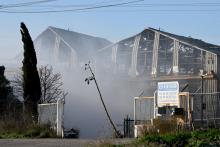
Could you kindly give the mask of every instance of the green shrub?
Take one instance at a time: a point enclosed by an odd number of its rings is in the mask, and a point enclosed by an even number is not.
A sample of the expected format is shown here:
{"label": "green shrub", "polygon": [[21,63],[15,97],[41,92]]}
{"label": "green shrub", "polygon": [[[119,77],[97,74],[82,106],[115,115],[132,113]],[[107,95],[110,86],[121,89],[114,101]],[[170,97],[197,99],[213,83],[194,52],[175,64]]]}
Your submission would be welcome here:
{"label": "green shrub", "polygon": [[51,135],[49,131],[44,131],[40,133],[38,137],[41,138],[47,138],[51,137]]}
{"label": "green shrub", "polygon": [[44,138],[53,137],[53,138],[57,137],[55,131],[51,129],[48,125],[39,125],[31,124],[29,125],[18,123],[11,121],[7,121],[9,122],[0,122],[1,126],[0,127],[0,138]]}
{"label": "green shrub", "polygon": [[211,129],[207,130],[202,130],[190,132],[185,132],[168,134],[160,135],[147,135],[138,140],[136,143],[140,145],[141,144],[150,144],[154,146],[160,146],[158,145],[167,146],[219,146],[220,144],[220,130],[218,129]]}
{"label": "green shrub", "polygon": [[154,142],[160,142],[161,138],[161,136],[159,135],[149,135],[145,136],[143,141]]}
{"label": "green shrub", "polygon": [[164,144],[171,145],[175,144],[179,146],[182,146],[188,143],[189,138],[190,140],[191,134],[189,133],[180,133],[176,134],[168,134],[161,136],[161,139]]}
{"label": "green shrub", "polygon": [[25,137],[32,137],[30,138],[35,137],[36,137],[40,135],[41,131],[40,129],[35,128],[32,128],[28,129],[25,133]]}
{"label": "green shrub", "polygon": [[54,137],[52,138],[56,137],[56,135],[55,131],[51,129],[48,125],[32,125],[31,127],[30,125],[25,134],[26,137],[37,138],[43,138]]}
{"label": "green shrub", "polygon": [[56,138],[57,137],[55,132],[52,130],[47,129],[47,130],[42,131],[38,137],[41,138]]}
{"label": "green shrub", "polygon": [[22,134],[16,133],[17,132],[13,132],[9,133],[2,133],[0,136],[0,138],[6,138],[13,139],[16,138],[14,139],[18,138],[22,138],[26,137]]}

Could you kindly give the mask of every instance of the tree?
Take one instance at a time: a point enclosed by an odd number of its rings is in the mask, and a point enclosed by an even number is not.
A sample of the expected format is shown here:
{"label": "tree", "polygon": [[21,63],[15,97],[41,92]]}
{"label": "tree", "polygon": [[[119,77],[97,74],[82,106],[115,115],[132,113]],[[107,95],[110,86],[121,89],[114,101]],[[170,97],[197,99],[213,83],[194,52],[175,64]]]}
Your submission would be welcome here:
{"label": "tree", "polygon": [[10,95],[12,92],[12,90],[10,86],[9,87],[9,82],[4,75],[5,68],[4,66],[0,66],[0,111],[1,117],[7,110],[7,105],[9,100],[8,100]]}
{"label": "tree", "polygon": [[23,94],[25,110],[26,118],[24,118],[28,121],[32,120],[32,116],[35,122],[37,119],[38,114],[37,111],[37,106],[39,99],[40,101],[41,93],[40,80],[37,69],[37,60],[35,51],[34,47],[33,42],[30,35],[28,30],[23,22],[21,24],[21,30],[20,30],[22,37],[24,52],[24,56],[22,69],[23,73]]}
{"label": "tree", "polygon": [[18,99],[22,100],[23,98],[23,94],[24,96],[23,91],[23,78],[22,69],[18,70],[16,75],[15,75],[13,80],[11,81],[13,89],[14,94]]}
{"label": "tree", "polygon": [[6,101],[6,100],[8,96],[12,91],[10,85],[9,87],[9,82],[4,75],[5,68],[4,66],[0,66],[0,102],[2,102]]}
{"label": "tree", "polygon": [[[42,93],[39,103],[52,103],[57,101],[58,98],[63,99],[66,97],[67,93],[65,92],[64,91],[62,87],[63,86],[63,82],[61,80],[62,77],[60,73],[54,73],[53,70],[52,66],[47,65],[45,66],[41,66],[38,70],[40,80],[41,88],[41,93]],[[23,89],[22,84],[23,78],[21,74],[21,72],[20,71],[13,82],[14,86],[14,91],[16,91],[17,97],[21,97],[23,94]]]}
{"label": "tree", "polygon": [[[10,112],[12,108],[19,108],[16,106],[20,106],[20,104],[21,104],[19,100],[15,98],[15,96],[13,94],[13,90],[11,86],[10,87],[10,83],[4,75],[5,68],[4,66],[0,66],[0,114],[1,118],[8,116],[7,117],[7,118],[11,117]],[[18,113],[18,110],[17,111]],[[14,116],[15,118],[15,115]]]}
{"label": "tree", "polygon": [[41,85],[41,90],[42,94],[40,102],[43,103],[47,103],[56,102],[58,98],[63,99],[67,95],[62,88],[63,84],[63,82],[61,82],[61,78],[62,78],[60,73],[53,73],[53,69],[51,65],[50,68],[47,64],[46,66],[41,66],[39,69],[39,73]]}

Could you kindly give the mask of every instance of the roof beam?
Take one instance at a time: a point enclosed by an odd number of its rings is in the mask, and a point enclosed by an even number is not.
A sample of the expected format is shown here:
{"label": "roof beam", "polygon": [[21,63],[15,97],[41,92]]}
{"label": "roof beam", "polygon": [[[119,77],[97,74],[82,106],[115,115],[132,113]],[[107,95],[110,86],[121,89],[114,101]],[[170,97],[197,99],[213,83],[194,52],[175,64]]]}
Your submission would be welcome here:
{"label": "roof beam", "polygon": [[212,54],[216,54],[212,52],[211,52],[199,47],[194,45],[180,40],[175,38],[175,37],[170,36],[159,31],[157,31],[153,29],[148,28],[148,30],[155,31],[153,32],[158,32],[160,34],[169,38],[177,41],[186,45],[188,45],[198,49],[201,50],[208,52]]}

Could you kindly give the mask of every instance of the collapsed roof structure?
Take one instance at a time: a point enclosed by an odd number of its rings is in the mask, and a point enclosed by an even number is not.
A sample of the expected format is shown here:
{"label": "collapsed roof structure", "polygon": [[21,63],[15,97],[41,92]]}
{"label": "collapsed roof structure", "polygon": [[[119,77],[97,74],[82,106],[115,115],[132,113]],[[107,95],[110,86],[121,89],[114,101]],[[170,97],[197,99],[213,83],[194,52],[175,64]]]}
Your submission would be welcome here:
{"label": "collapsed roof structure", "polygon": [[[146,28],[145,30],[131,37],[127,38],[103,48],[99,50],[98,54],[103,58],[103,67],[108,71],[112,71],[123,79],[128,79],[132,80],[132,83],[143,83],[148,95],[146,96],[153,96],[155,91],[157,90],[157,83],[167,81],[178,81],[180,86],[180,92],[183,91],[194,93],[193,98],[193,106],[194,111],[193,113],[194,119],[200,119],[201,114],[206,117],[206,120],[213,118],[220,118],[220,97],[218,93],[220,90],[220,84],[219,80],[220,74],[220,46],[204,42],[204,41],[190,37],[185,37],[152,28]],[[112,66],[105,66],[110,64]],[[201,99],[202,96],[204,100]]]}
{"label": "collapsed roof structure", "polygon": [[93,60],[93,56],[94,57],[97,50],[106,46],[113,43],[103,38],[96,37],[75,32],[58,28],[50,26],[37,37],[34,41],[35,48],[40,59],[41,60],[46,61],[50,63],[57,64],[62,63],[67,64],[71,66],[74,66],[83,61]]}
{"label": "collapsed roof structure", "polygon": [[148,28],[143,31],[131,37],[122,40],[116,43],[103,48],[98,51],[98,54],[106,59],[105,64],[111,63],[113,67],[115,72],[120,73],[124,73],[123,76],[127,75],[131,77],[135,77],[150,78],[153,80],[160,80],[164,81],[167,80],[184,79],[191,79],[200,77],[201,72],[205,72],[208,74],[214,73],[217,75],[219,74],[218,70],[218,57],[220,54],[220,46],[214,45],[203,41],[198,39],[194,39],[190,37],[185,37],[158,30],[152,28]]}

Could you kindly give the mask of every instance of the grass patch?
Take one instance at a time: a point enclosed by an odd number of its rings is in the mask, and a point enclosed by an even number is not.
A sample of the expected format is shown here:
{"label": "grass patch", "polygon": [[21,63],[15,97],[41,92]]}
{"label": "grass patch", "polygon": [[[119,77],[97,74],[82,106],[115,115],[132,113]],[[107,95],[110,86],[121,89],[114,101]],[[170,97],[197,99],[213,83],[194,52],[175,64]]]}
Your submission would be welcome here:
{"label": "grass patch", "polygon": [[5,123],[1,122],[0,125],[0,139],[7,139],[20,138],[56,138],[56,132],[53,130],[47,125],[34,125],[36,124],[27,125],[16,123],[11,122]]}
{"label": "grass patch", "polygon": [[189,132],[185,132],[169,134],[159,135],[160,134],[148,135],[144,136],[136,141],[135,145],[143,145],[156,146],[160,145],[169,146],[219,146],[220,144],[220,130],[218,129],[210,129],[208,130],[204,130]]}
{"label": "grass patch", "polygon": [[25,137],[34,138],[54,138],[56,137],[56,133],[51,129],[50,130],[49,126],[45,125],[33,125],[29,127],[28,126],[27,130],[24,135]]}

